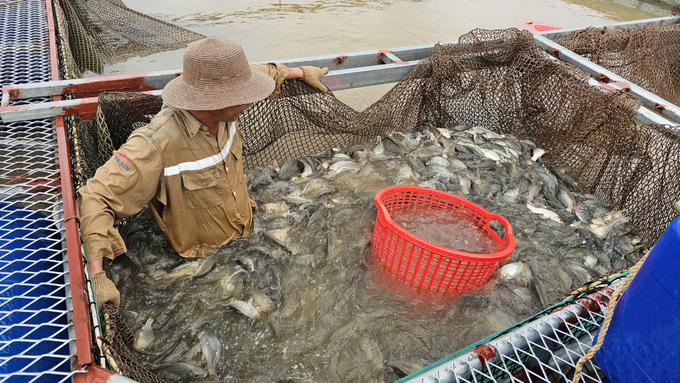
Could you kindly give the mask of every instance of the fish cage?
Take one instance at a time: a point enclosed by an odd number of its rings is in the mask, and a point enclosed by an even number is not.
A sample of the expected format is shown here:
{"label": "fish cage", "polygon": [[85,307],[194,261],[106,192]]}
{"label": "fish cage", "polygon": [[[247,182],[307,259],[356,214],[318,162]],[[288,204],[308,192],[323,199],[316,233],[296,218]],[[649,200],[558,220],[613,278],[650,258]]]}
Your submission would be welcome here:
{"label": "fish cage", "polygon": [[[0,382],[123,382],[131,380],[109,370],[105,359],[99,351],[101,334],[82,253],[76,217],[73,163],[69,144],[73,142],[66,125],[74,119],[92,120],[96,115],[99,94],[106,92],[138,92],[157,97],[170,80],[181,74],[181,70],[83,79],[64,79],[64,60],[60,52],[61,45],[66,43],[64,26],[58,24],[53,0],[24,0],[0,6],[0,84],[2,88],[2,103],[0,107],[0,178],[0,257],[2,298],[0,330],[3,335],[0,341]],[[608,309],[609,297],[626,272],[608,277],[575,292],[561,302],[502,332],[487,338],[404,378],[398,382],[570,382],[577,360],[588,351]],[[332,68],[323,81],[332,90],[355,88],[399,81],[436,49],[434,44],[278,61],[289,66],[311,65]],[[625,89],[642,102],[634,117],[643,123],[675,127],[680,123],[680,109],[672,102],[566,48],[559,43],[578,30],[546,30],[534,33],[534,40],[555,58],[573,65],[591,76],[590,85],[610,89]],[[666,27],[678,22],[677,16],[615,24],[600,28]],[[581,378],[585,382],[608,382],[594,361],[589,361]]]}

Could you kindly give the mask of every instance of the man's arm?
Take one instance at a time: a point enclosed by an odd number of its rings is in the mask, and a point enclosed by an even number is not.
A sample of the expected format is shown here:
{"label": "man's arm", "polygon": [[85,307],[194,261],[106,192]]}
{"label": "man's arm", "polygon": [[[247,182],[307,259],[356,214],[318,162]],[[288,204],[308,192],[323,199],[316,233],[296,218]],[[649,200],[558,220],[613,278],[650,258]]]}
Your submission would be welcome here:
{"label": "man's arm", "polygon": [[101,260],[105,257],[112,259],[126,251],[125,245],[114,225],[115,221],[135,214],[141,210],[155,195],[163,168],[162,159],[155,146],[144,136],[133,136],[101,167],[97,171],[94,177],[88,181],[87,185],[80,189],[77,204],[81,233],[91,275],[100,274],[103,270]]}

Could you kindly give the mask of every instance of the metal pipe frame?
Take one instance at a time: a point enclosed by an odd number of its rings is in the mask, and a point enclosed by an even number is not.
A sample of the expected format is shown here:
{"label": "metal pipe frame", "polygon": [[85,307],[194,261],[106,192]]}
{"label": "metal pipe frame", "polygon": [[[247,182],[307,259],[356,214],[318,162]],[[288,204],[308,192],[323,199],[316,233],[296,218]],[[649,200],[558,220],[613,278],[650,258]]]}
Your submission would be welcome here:
{"label": "metal pipe frame", "polygon": [[680,109],[672,103],[658,96],[602,67],[588,60],[557,43],[540,34],[534,34],[534,40],[548,52],[552,54],[559,59],[572,65],[582,70],[595,78],[601,78],[607,81],[612,81],[616,84],[629,88],[629,92],[640,100],[647,107],[658,110],[659,112],[673,121],[680,122]]}
{"label": "metal pipe frame", "polygon": [[[182,74],[181,70],[164,71],[126,75],[37,83],[3,87],[0,105],[0,118],[6,122],[79,114],[84,120],[92,119],[96,110],[97,96],[104,91],[119,91],[142,92],[158,96],[162,88],[171,80]],[[412,70],[420,60],[430,56],[434,48],[434,43],[386,50],[376,50],[275,61],[292,67],[309,65],[333,68],[322,80],[333,91],[397,82]],[[571,52],[546,37],[556,38],[570,34],[578,28],[563,30],[547,31],[534,34],[535,41],[562,60],[576,66],[597,78],[603,77],[613,80],[613,84],[603,86],[618,87],[628,90],[650,108],[655,108],[676,122],[680,122],[680,109],[671,103]],[[612,27],[630,28],[655,23],[665,26],[676,22],[680,17],[667,17],[626,22],[596,27],[602,29]],[[61,95],[75,95],[82,98],[30,105],[9,106],[9,102],[13,100]],[[639,109],[636,116],[641,122],[675,125],[671,122],[644,108]]]}
{"label": "metal pipe frame", "polygon": [[[594,26],[591,27],[602,31],[611,28],[627,28],[642,27],[649,24],[657,24],[661,27],[669,26],[680,20],[680,16],[674,16],[670,17],[662,17],[649,19],[629,21],[606,25]],[[557,40],[567,38],[570,34],[584,28],[570,28],[568,29],[563,29],[547,31],[536,33],[553,40]]]}
{"label": "metal pipe frame", "polygon": [[[459,356],[415,376],[406,377],[398,382],[419,383],[446,383],[476,381],[488,372],[488,367],[503,366],[502,356],[512,359],[517,357],[517,350],[525,350],[532,344],[542,344],[541,338],[546,337],[551,339],[556,336],[555,329],[569,330],[566,326],[579,322],[579,318],[583,319],[588,317],[590,312],[597,312],[604,316],[606,312],[609,299],[619,281],[611,285],[552,312],[545,316],[527,323],[512,331],[476,348],[470,352]],[[556,369],[568,364],[562,354],[557,354],[557,361],[554,354],[549,360],[544,361],[546,365]],[[582,355],[586,353],[588,349],[575,350],[573,347],[569,350]],[[510,377],[509,381],[522,381],[524,380]]]}
{"label": "metal pipe frame", "polygon": [[[62,116],[58,116],[55,120],[56,135],[58,148],[58,161],[59,165],[67,254],[68,258],[69,278],[73,311],[73,317],[76,339],[76,361],[74,361],[74,369],[79,369],[93,362],[91,347],[92,341],[88,311],[88,304],[83,266],[83,259],[80,250],[79,230],[76,221],[75,193],[71,175],[71,169],[67,133]],[[45,0],[49,38],[49,45],[52,79],[60,80],[59,62],[52,0]],[[54,96],[54,100],[60,100],[61,96]]]}

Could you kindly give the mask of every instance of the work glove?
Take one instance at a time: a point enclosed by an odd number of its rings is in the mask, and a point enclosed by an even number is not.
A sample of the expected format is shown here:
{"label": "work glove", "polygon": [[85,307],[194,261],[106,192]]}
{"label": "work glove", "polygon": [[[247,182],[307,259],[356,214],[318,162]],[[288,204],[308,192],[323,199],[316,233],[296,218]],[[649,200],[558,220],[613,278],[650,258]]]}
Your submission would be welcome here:
{"label": "work glove", "polygon": [[92,287],[97,304],[100,309],[105,303],[110,302],[114,303],[117,309],[120,305],[120,294],[113,282],[107,278],[104,272],[102,272],[91,276]]}
{"label": "work glove", "polygon": [[322,68],[311,66],[301,66],[304,76],[303,81],[309,85],[323,92],[327,92],[328,88],[320,81],[321,77],[328,73],[329,69],[327,68]]}

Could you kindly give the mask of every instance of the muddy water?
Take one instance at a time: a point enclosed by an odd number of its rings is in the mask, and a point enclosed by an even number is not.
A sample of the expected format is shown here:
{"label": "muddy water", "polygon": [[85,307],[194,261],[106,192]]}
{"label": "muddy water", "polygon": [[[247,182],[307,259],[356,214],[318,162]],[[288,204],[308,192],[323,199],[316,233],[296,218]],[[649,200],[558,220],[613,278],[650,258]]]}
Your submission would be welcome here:
{"label": "muddy water", "polygon": [[472,221],[461,215],[435,209],[409,208],[389,213],[391,219],[400,226],[415,235],[437,245],[451,249],[473,253],[480,253],[487,254],[496,252],[496,245],[490,237],[484,234]]}
{"label": "muddy water", "polygon": [[[532,21],[566,28],[662,16],[670,13],[670,6],[651,1],[625,0],[333,0],[290,0],[286,1],[266,0],[124,0],[125,4],[134,9],[201,33],[208,36],[226,37],[237,41],[242,45],[251,61],[264,61],[431,43],[454,41],[461,35],[475,28],[508,28]],[[108,74],[174,69],[182,66],[182,49],[134,59],[105,68]],[[343,101],[358,109],[363,109],[389,89],[389,84],[370,89],[343,91],[339,95]]]}

